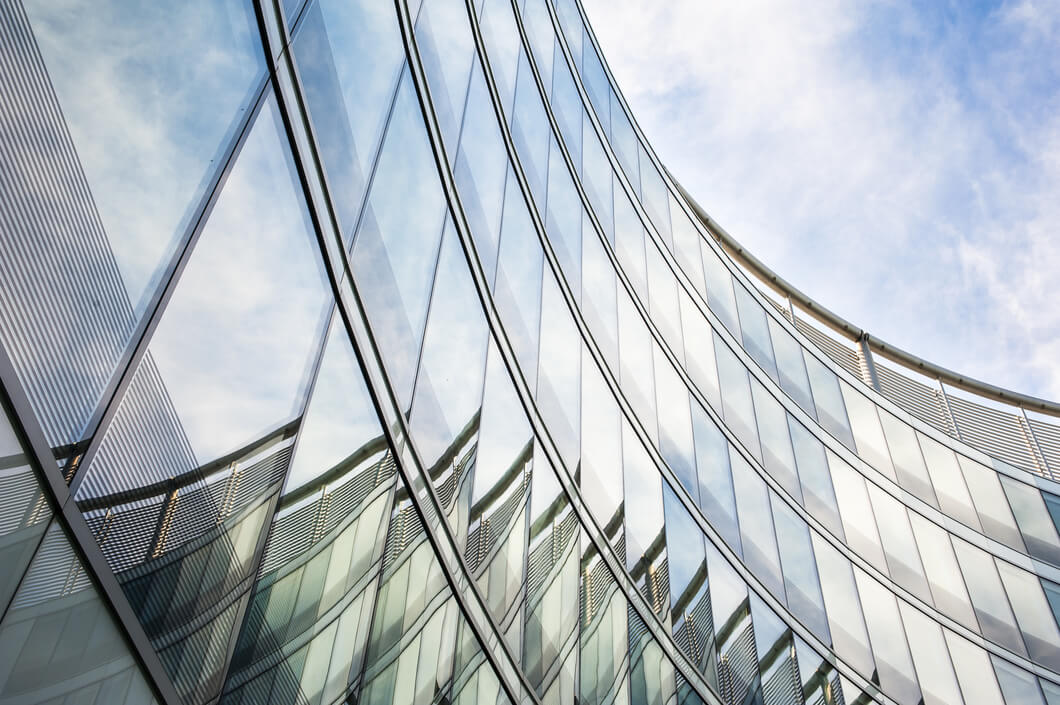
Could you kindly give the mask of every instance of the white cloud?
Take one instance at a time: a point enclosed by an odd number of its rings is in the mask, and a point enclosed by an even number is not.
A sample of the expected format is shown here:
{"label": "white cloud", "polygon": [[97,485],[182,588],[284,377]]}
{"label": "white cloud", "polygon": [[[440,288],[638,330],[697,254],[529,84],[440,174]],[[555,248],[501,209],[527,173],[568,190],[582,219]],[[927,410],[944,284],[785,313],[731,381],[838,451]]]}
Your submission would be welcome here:
{"label": "white cloud", "polygon": [[1060,267],[1060,4],[1013,1],[979,17],[962,4],[913,11],[899,4],[759,0],[731,3],[584,0],[589,18],[636,118],[668,168],[738,240],[807,293],[884,339],[945,366],[1028,393],[1060,400],[1060,306],[1055,305],[1055,283]]}

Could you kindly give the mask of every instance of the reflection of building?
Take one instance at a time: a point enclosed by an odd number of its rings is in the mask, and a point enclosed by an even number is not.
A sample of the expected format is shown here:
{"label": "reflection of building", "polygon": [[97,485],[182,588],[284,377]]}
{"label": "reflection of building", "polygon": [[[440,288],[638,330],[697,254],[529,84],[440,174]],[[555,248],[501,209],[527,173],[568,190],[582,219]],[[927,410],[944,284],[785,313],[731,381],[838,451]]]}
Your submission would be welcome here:
{"label": "reflection of building", "polygon": [[0,0],[0,270],[0,367],[5,415],[0,442],[0,703],[424,703],[459,702],[817,704],[1060,703],[1060,439],[1060,407],[970,381],[887,347],[806,299],[742,250],[661,168],[618,94],[576,0],[242,1],[155,4]]}

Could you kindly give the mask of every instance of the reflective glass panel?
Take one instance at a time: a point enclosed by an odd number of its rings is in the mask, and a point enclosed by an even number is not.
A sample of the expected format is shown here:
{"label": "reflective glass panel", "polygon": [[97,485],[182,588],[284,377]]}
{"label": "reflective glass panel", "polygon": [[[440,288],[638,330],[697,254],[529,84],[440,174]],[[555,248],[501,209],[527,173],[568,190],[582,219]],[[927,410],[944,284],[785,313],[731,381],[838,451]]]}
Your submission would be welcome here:
{"label": "reflective glass panel", "polygon": [[[419,106],[407,71],[400,86],[359,230],[353,246],[352,265],[355,281],[400,403],[405,409],[410,404],[415,371],[441,236],[445,208],[432,152],[425,133]],[[409,202],[418,204],[416,208],[408,208]]]}

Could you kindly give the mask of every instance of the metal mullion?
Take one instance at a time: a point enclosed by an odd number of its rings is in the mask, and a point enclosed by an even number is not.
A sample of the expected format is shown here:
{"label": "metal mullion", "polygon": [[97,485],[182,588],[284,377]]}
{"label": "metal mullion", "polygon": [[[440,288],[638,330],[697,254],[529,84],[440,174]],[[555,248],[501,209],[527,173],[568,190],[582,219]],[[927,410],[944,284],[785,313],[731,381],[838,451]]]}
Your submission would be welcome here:
{"label": "metal mullion", "polygon": [[98,451],[109,425],[120,406],[120,402],[149,346],[152,337],[180,280],[181,275],[191,257],[252,127],[269,93],[269,79],[266,73],[252,91],[253,100],[245,110],[221,156],[217,161],[220,166],[212,175],[182,237],[145,308],[145,314],[139,317],[112,376],[103,393],[82,435],[91,437],[69,483],[71,494],[75,494],[84,478],[85,471]]}

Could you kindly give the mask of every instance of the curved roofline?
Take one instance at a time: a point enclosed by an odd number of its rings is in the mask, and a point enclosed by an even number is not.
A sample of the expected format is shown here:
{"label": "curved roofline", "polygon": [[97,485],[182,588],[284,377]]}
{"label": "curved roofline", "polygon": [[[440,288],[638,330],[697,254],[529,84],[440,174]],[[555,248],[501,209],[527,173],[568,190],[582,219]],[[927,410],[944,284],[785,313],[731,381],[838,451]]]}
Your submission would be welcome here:
{"label": "curved roofline", "polygon": [[933,363],[884,341],[837,314],[807,295],[785,279],[748,251],[705,211],[671,173],[666,172],[702,224],[732,258],[768,286],[833,331],[854,342],[863,342],[872,351],[904,367],[938,379],[952,386],[1001,403],[1053,416],[1060,417],[1060,404],[984,382]]}

